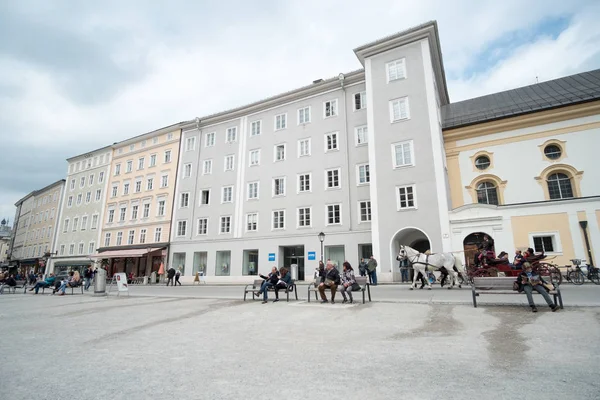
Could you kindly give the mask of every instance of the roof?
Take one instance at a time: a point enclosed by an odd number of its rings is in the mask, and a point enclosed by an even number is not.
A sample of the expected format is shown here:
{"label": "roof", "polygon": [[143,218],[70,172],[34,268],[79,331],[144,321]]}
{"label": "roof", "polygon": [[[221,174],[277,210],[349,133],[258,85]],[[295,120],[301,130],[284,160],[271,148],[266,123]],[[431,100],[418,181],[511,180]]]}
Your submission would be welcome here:
{"label": "roof", "polygon": [[600,69],[595,70],[535,84],[511,90],[496,93],[442,106],[443,129],[450,129],[536,112],[600,99]]}

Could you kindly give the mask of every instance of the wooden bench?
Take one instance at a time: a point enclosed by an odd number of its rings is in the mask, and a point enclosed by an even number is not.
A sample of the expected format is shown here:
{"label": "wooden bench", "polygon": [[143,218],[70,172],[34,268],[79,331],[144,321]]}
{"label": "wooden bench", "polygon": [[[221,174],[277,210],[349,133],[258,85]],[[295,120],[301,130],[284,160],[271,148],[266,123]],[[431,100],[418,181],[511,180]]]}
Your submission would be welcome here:
{"label": "wooden bench", "polygon": [[[243,298],[245,302],[248,293],[252,293],[252,298],[254,301],[256,296],[255,292],[259,291],[264,280],[262,279],[254,280],[253,284],[246,285],[244,289],[244,296]],[[290,284],[285,287],[287,288],[280,288],[279,291],[283,291],[286,295],[286,301],[289,302],[289,294],[294,291],[295,295],[295,299],[298,300],[297,288],[294,280],[292,279]],[[272,292],[276,291],[274,286],[269,286],[267,290]]]}
{"label": "wooden bench", "polygon": [[[66,288],[65,293],[65,295],[70,288],[71,290],[71,295],[74,295],[74,289],[79,288],[81,289],[81,293],[83,296],[84,292],[84,282],[82,279],[79,284],[77,286],[71,287],[67,285]],[[53,284],[52,286],[46,287],[42,287],[42,294],[46,293],[45,292],[45,289],[54,290],[55,288],[55,286]]]}
{"label": "wooden bench", "polygon": [[[476,309],[477,305],[477,301],[476,298],[481,294],[524,294],[526,293],[513,290],[513,284],[516,280],[516,277],[473,277],[472,292],[473,304]],[[549,294],[554,297],[554,303],[559,305],[561,309],[564,309],[561,292],[559,287],[557,287],[553,290],[549,291]],[[540,294],[534,290],[533,294]]]}
{"label": "wooden bench", "polygon": [[[370,284],[368,282],[368,277],[355,277],[356,282],[360,287],[360,289],[352,292],[362,292],[362,303],[365,304],[365,293],[367,293],[369,302],[371,302]],[[320,277],[316,277],[314,282],[308,285],[308,302],[312,301],[311,300],[311,292],[314,292],[315,300],[318,300],[318,287],[320,283]]]}

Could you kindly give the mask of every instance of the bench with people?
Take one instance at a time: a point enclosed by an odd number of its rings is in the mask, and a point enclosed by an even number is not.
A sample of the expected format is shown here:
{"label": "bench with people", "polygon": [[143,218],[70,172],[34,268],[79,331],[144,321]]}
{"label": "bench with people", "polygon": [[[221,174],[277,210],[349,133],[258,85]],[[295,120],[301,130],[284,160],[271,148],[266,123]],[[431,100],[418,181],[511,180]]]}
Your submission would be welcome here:
{"label": "bench with people", "polygon": [[42,294],[44,294],[46,289],[52,288],[52,294],[58,293],[61,296],[66,294],[67,289],[71,289],[71,294],[74,295],[75,288],[81,288],[81,294],[83,294],[84,288],[83,282],[78,271],[72,271],[63,279],[57,279],[55,275],[51,273],[45,280],[37,282],[29,291],[34,291],[36,295],[39,293],[39,289],[42,289]]}
{"label": "bench with people", "polygon": [[0,294],[4,294],[4,291],[7,290],[7,293],[16,293],[16,288],[26,288],[27,284],[27,280],[17,280],[14,275],[7,272],[0,277]]}
{"label": "bench with people", "polygon": [[254,297],[260,298],[261,294],[263,297],[262,305],[268,303],[268,292],[271,291],[275,292],[275,298],[273,302],[279,302],[279,291],[283,290],[286,295],[286,299],[289,303],[289,294],[294,292],[297,301],[298,297],[295,282],[292,278],[291,274],[287,268],[283,267],[279,270],[274,266],[271,271],[267,276],[261,274],[260,276],[263,280],[255,280],[252,285],[246,285],[244,292],[244,302],[248,293],[252,293],[254,301]]}
{"label": "bench with people", "polygon": [[326,292],[329,290],[331,294],[331,303],[335,305],[335,297],[337,292],[340,292],[343,298],[342,303],[353,303],[354,301],[352,292],[362,292],[363,304],[365,303],[365,293],[368,293],[368,299],[371,301],[370,287],[366,277],[356,277],[354,271],[349,262],[343,262],[343,270],[341,274],[330,261],[325,266],[323,262],[319,262],[318,275],[313,283],[308,286],[308,300],[310,303],[311,297],[311,291],[315,293],[315,298],[318,292],[321,298],[321,303],[328,303]]}

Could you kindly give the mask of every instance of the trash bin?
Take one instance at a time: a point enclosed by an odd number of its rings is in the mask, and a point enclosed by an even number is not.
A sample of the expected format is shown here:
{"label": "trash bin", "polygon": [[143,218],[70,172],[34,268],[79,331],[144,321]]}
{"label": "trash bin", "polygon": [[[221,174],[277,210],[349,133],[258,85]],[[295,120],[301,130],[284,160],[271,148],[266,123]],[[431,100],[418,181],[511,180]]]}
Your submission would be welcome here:
{"label": "trash bin", "polygon": [[156,276],[156,272],[152,272],[151,275],[150,280],[150,284],[155,284],[157,283]]}
{"label": "trash bin", "polygon": [[148,276],[144,276],[143,279],[143,285],[147,285],[148,283]]}
{"label": "trash bin", "polygon": [[94,294],[97,295],[97,294],[104,295],[106,291],[106,277],[107,273],[105,269],[99,268],[101,269],[98,269],[95,276],[94,289]]}
{"label": "trash bin", "polygon": [[291,275],[293,280],[298,280],[298,265],[296,264],[291,264]]}

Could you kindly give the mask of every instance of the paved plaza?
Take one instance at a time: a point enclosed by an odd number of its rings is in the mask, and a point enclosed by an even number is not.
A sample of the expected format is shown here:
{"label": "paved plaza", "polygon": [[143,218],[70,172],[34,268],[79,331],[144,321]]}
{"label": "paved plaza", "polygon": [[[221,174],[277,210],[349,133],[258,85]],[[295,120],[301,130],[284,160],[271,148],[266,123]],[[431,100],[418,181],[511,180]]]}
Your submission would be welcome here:
{"label": "paved plaza", "polygon": [[[373,287],[374,303],[354,305],[307,303],[305,290],[301,290],[301,302],[241,302],[242,286],[132,287],[130,297],[61,296],[22,294],[0,296],[0,333],[4,341],[0,371],[2,378],[1,399],[283,399],[470,399],[475,398],[498,399],[534,398],[557,399],[598,399],[600,387],[597,371],[600,367],[600,309],[594,306],[600,296],[600,287],[564,285],[565,309],[553,314],[544,305],[536,315],[520,304],[525,296],[480,296],[480,308],[470,306],[470,290],[409,291],[407,286],[393,285]],[[505,306],[485,305],[489,303],[516,302]]]}

